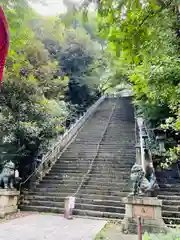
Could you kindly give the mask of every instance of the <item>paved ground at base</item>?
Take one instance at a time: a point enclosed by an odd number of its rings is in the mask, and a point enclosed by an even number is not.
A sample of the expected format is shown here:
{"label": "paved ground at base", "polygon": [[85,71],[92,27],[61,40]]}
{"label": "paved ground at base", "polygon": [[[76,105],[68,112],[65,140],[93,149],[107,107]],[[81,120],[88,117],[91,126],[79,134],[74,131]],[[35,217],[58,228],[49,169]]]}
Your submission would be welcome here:
{"label": "paved ground at base", "polygon": [[38,214],[36,215],[32,215],[21,218],[16,219],[0,224],[0,240],[11,240],[9,239],[18,240],[76,240],[93,240],[98,232],[103,228],[107,221],[99,220],[85,219],[79,218],[75,218],[72,220],[67,220],[62,217],[58,215],[44,214]]}

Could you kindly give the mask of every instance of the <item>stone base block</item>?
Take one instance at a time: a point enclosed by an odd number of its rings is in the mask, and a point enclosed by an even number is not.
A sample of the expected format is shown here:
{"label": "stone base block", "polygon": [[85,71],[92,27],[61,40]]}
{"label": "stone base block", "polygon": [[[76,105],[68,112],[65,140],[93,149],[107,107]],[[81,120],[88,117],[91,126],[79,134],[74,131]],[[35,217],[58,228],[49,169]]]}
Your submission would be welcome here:
{"label": "stone base block", "polygon": [[20,194],[21,193],[15,190],[12,190],[0,189],[0,218],[4,218],[6,215],[11,214],[17,212],[18,208],[17,209],[18,198]]}
{"label": "stone base block", "polygon": [[125,233],[137,234],[138,224],[138,217],[141,217],[142,228],[142,232],[157,233],[164,232],[165,234],[168,230],[162,218],[162,214],[161,210],[162,206],[162,201],[154,197],[140,197],[132,196],[134,197],[129,197],[124,199],[125,206],[126,210],[124,219],[122,223],[122,231]]}

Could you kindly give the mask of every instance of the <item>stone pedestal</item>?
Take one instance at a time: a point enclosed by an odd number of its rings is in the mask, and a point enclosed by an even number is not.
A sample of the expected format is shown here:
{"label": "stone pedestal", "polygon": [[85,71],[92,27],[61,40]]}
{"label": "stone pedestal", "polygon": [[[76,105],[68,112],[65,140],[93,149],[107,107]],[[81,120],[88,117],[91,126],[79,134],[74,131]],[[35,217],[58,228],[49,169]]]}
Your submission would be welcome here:
{"label": "stone pedestal", "polygon": [[0,189],[0,218],[4,218],[5,216],[6,215],[11,214],[17,212],[17,209],[18,197],[20,194],[21,193],[15,190],[12,190]]}
{"label": "stone pedestal", "polygon": [[162,200],[160,200],[154,197],[147,197],[131,196],[133,197],[128,197],[124,199],[125,207],[126,210],[124,219],[122,223],[122,231],[125,233],[130,233],[137,234],[137,223],[138,217],[141,217],[142,227],[142,232],[157,233],[163,232],[167,232],[168,231],[166,226],[162,218],[162,209],[161,211],[162,205]]}

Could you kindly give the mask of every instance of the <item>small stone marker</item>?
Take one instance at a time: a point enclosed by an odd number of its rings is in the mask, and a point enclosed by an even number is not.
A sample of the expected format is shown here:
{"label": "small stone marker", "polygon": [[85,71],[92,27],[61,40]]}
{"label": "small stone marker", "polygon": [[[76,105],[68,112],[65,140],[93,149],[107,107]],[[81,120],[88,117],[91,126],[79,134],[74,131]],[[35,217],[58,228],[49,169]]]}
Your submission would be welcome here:
{"label": "small stone marker", "polygon": [[65,200],[65,206],[64,217],[68,219],[73,219],[72,212],[75,206],[75,197],[69,196],[70,197],[66,197]]}
{"label": "small stone marker", "polygon": [[126,210],[124,219],[122,223],[122,231],[125,233],[133,233],[137,234],[137,221],[138,217],[141,217],[142,221],[142,231],[144,232],[157,233],[162,232],[166,232],[168,231],[166,226],[162,218],[162,212],[161,207],[162,209],[162,200],[160,200],[154,197],[148,197],[132,196],[124,199],[125,206]]}

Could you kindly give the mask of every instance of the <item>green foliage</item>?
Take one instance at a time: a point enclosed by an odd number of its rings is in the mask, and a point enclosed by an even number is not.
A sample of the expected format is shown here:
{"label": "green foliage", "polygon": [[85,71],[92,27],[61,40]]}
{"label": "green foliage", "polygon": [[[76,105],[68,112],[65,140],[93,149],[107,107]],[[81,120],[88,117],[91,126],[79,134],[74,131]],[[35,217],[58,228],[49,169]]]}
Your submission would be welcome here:
{"label": "green foliage", "polygon": [[146,233],[145,235],[144,233],[143,240],[179,240],[180,238],[180,233],[179,229],[175,229],[177,230],[171,230],[166,234],[150,234],[150,235]]}
{"label": "green foliage", "polygon": [[[115,86],[124,82],[130,83],[134,91],[135,103],[141,111],[150,122],[152,127],[157,127],[164,122],[166,118],[173,117],[174,121],[173,124],[169,124],[168,132],[171,128],[175,131],[174,138],[176,141],[174,154],[178,153],[177,142],[178,140],[176,136],[179,132],[180,118],[179,110],[180,108],[180,90],[179,61],[180,57],[179,38],[179,10],[178,3],[175,1],[133,1],[131,0],[123,1],[112,0],[114,1],[104,0],[98,1],[98,12],[99,34],[108,42],[108,51],[113,55],[116,60],[112,62],[114,68],[111,80],[107,87]],[[93,2],[88,0],[84,2]]]}
{"label": "green foliage", "polygon": [[[1,146],[4,150],[4,154],[0,155],[3,161],[12,158],[17,162],[21,157],[31,155],[37,152],[41,146],[44,147],[45,143],[62,132],[63,123],[68,115],[67,108],[60,98],[60,95],[64,94],[64,88],[68,83],[64,84],[64,80],[58,77],[54,77],[54,75],[57,70],[57,64],[49,59],[48,51],[46,50],[41,42],[35,39],[34,33],[27,27],[26,20],[19,25],[13,24],[19,19],[15,12],[7,10],[7,15],[9,22],[12,42],[7,61],[4,90],[1,96],[1,113],[3,121],[1,123],[1,129],[2,141]],[[9,150],[13,145],[12,154]],[[7,146],[7,141],[9,143],[9,149]],[[13,35],[14,29],[17,32]]]}
{"label": "green foliage", "polygon": [[40,16],[30,8],[28,1],[23,0],[19,0],[9,7],[12,1],[6,1],[4,5],[10,28],[11,38],[11,44],[7,60],[4,83],[4,88],[0,96],[0,149],[1,153],[0,160],[0,164],[10,159],[16,162],[19,167],[20,173],[24,178],[32,169],[33,163],[36,157],[46,152],[49,148],[54,139],[61,135],[77,116],[82,108],[82,112],[97,99],[98,95],[97,89],[99,84],[95,77],[103,71],[99,63],[101,58],[101,50],[98,43],[92,40],[88,34],[82,29],[75,30],[69,26],[67,27],[57,18],[53,18],[49,17],[45,18]]}
{"label": "green foliage", "polygon": [[[92,40],[90,35],[86,31],[83,27],[78,26],[74,27],[69,26],[65,28],[61,27],[61,24],[58,28],[59,20],[53,22],[54,24],[50,27],[47,23],[50,19],[41,19],[37,21],[38,25],[34,26],[36,23],[36,21],[33,22],[33,29],[35,29],[37,36],[44,44],[50,55],[51,59],[53,59],[58,63],[59,69],[58,75],[63,76],[67,76],[69,80],[68,88],[66,92],[66,101],[70,101],[73,105],[78,105],[82,108],[85,109],[97,98],[100,75],[101,75],[104,69],[106,62],[103,67],[102,64],[104,62],[100,44],[97,42]],[[59,39],[57,39],[57,35],[59,35]]]}

